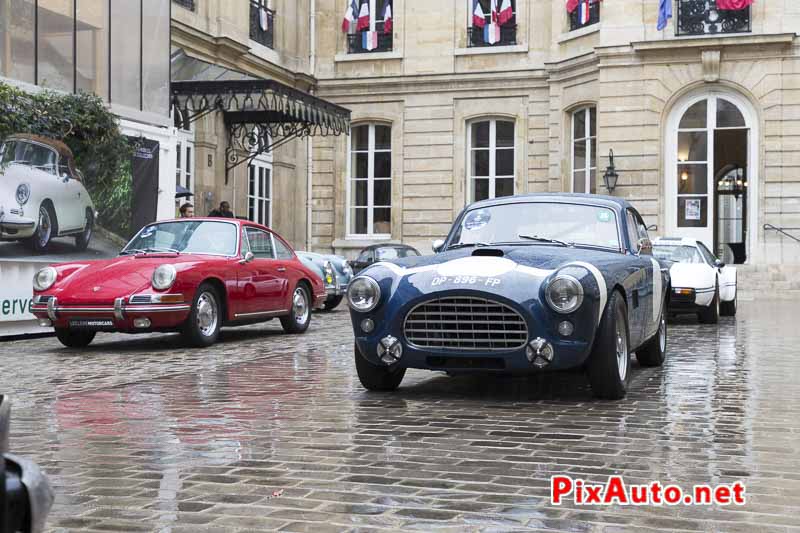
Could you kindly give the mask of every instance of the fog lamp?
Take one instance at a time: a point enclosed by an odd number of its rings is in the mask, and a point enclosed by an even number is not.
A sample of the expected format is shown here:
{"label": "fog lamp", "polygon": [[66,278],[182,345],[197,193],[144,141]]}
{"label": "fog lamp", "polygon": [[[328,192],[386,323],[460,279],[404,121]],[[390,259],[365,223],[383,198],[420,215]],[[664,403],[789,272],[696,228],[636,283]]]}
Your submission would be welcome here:
{"label": "fog lamp", "polygon": [[544,339],[540,338],[536,338],[530,342],[526,349],[526,356],[529,361],[538,368],[542,368],[551,363],[554,357],[554,350],[551,344]]}
{"label": "fog lamp", "polygon": [[371,333],[374,329],[374,321],[368,318],[364,319],[361,323],[361,328],[363,332],[367,333]]}
{"label": "fog lamp", "polygon": [[558,326],[558,331],[561,335],[566,337],[571,335],[574,331],[574,327],[572,323],[568,321],[562,321]]}
{"label": "fog lamp", "polygon": [[48,319],[39,319],[38,323],[40,327],[46,327],[44,328],[51,327],[52,327],[52,321]]}
{"label": "fog lamp", "polygon": [[389,365],[396,363],[402,357],[403,351],[402,345],[398,339],[392,336],[386,336],[379,342],[377,349],[377,353],[381,360],[383,362]]}
{"label": "fog lamp", "polygon": [[137,318],[133,320],[134,326],[134,327],[138,329],[146,329],[150,327],[151,325],[151,320],[148,318]]}

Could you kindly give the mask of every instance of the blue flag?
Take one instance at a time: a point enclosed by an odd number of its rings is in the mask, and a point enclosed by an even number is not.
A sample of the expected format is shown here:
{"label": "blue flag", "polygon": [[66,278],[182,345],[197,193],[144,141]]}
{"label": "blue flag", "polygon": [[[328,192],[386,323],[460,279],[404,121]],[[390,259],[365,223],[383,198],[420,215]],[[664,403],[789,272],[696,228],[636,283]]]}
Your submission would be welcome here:
{"label": "blue flag", "polygon": [[672,0],[659,0],[660,3],[659,8],[659,13],[657,27],[659,31],[664,29],[667,25],[668,19],[672,18]]}

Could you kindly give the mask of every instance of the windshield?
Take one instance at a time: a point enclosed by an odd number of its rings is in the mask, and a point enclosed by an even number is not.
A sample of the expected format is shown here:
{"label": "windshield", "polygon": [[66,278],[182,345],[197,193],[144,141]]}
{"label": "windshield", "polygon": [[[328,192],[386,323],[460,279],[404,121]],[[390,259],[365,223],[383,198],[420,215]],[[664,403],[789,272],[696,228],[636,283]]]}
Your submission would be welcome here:
{"label": "windshield", "polygon": [[699,264],[704,263],[703,259],[696,247],[684,245],[662,245],[661,244],[653,246],[653,255],[658,259],[680,263]]}
{"label": "windshield", "polygon": [[233,256],[237,254],[237,225],[229,223],[208,221],[177,221],[154,224],[146,227],[135,237],[128,244],[121,253],[123,255],[136,253],[151,252],[174,252],[190,254],[200,254]]}
{"label": "windshield", "polygon": [[561,245],[585,245],[612,248],[617,250],[621,249],[616,216],[612,209],[596,206],[562,203],[531,202],[504,204],[472,210],[464,216],[448,247],[473,244],[480,245],[507,243],[520,243],[531,244],[546,243],[552,240]]}
{"label": "windshield", "polygon": [[49,148],[39,145],[22,141],[7,141],[0,149],[0,166],[4,166],[13,163],[17,163],[39,168],[55,174],[57,161],[57,156],[55,151]]}

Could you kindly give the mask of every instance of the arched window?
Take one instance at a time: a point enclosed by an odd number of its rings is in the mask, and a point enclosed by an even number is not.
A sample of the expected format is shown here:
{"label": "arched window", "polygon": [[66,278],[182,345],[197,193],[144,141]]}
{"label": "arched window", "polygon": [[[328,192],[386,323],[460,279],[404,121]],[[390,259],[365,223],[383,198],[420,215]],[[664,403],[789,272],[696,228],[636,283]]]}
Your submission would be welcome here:
{"label": "arched window", "polygon": [[348,233],[352,235],[391,236],[392,172],[391,126],[382,124],[363,124],[352,127],[350,141],[350,174],[348,182]]}
{"label": "arched window", "polygon": [[469,200],[472,202],[486,199],[513,195],[515,183],[515,123],[509,120],[495,119],[488,119],[471,122],[468,136],[469,174]]}
{"label": "arched window", "polygon": [[596,107],[584,107],[572,113],[571,136],[571,162],[572,192],[581,193],[596,193]]}

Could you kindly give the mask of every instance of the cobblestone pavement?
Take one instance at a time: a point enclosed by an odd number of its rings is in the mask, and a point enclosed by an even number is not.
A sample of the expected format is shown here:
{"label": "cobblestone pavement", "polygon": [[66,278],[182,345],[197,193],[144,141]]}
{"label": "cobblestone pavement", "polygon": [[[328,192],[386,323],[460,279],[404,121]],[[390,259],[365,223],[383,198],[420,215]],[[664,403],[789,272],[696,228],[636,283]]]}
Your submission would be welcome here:
{"label": "cobblestone pavement", "polygon": [[[668,362],[663,369],[635,369],[629,398],[619,402],[593,401],[584,378],[576,373],[524,378],[456,376],[410,371],[399,391],[391,394],[366,393],[359,385],[352,365],[352,338],[346,310],[316,315],[307,335],[285,336],[276,322],[224,332],[221,344],[201,352],[184,349],[175,335],[128,336],[104,335],[84,352],[64,349],[52,338],[0,343],[0,391],[12,395],[12,450],[40,462],[58,493],[48,524],[53,531],[163,531],[167,532],[401,530],[436,531],[796,531],[800,528],[800,372],[797,368],[800,340],[796,309],[792,302],[742,303],[738,319],[724,319],[717,328],[685,320],[671,326]],[[746,482],[747,504],[743,507],[579,507],[569,502],[557,507],[548,503],[549,476],[563,473],[599,482],[620,473],[628,484],[657,480],[689,488],[695,483]]]}

